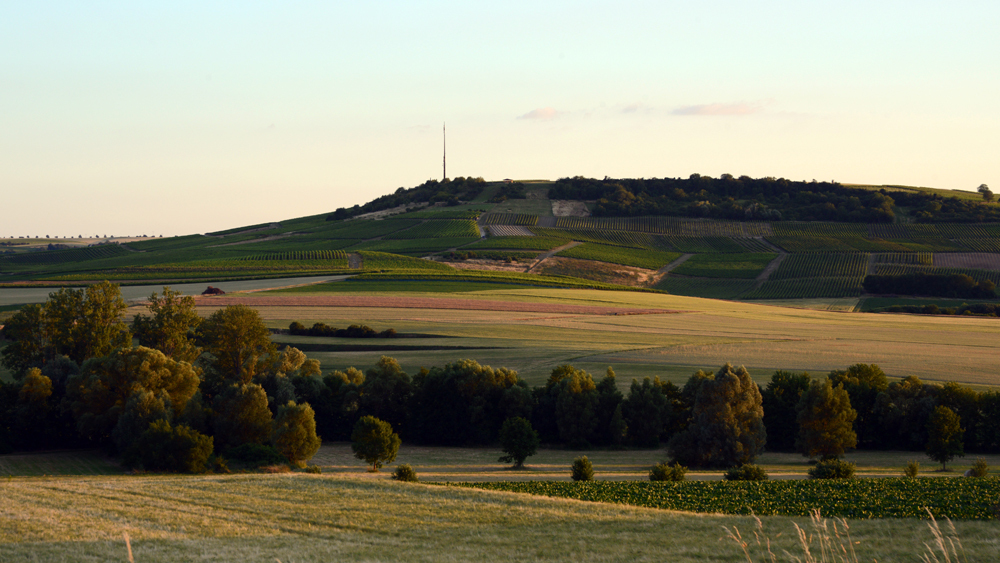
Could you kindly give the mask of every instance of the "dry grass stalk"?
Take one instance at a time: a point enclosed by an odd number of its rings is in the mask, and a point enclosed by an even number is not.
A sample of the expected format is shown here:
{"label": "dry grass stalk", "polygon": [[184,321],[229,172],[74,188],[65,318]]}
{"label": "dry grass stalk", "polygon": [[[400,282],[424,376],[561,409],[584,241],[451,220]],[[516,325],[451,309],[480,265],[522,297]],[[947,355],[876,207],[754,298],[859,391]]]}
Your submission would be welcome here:
{"label": "dry grass stalk", "polygon": [[134,563],[134,561],[130,540],[129,533],[125,532],[123,534],[127,549],[129,563]]}
{"label": "dry grass stalk", "polygon": [[957,563],[968,560],[954,525],[950,519],[946,518],[951,533],[946,537],[942,532],[938,523],[929,509],[925,508],[930,518],[928,525],[934,538],[933,542],[924,544],[928,552],[921,554],[921,560],[927,563]]}

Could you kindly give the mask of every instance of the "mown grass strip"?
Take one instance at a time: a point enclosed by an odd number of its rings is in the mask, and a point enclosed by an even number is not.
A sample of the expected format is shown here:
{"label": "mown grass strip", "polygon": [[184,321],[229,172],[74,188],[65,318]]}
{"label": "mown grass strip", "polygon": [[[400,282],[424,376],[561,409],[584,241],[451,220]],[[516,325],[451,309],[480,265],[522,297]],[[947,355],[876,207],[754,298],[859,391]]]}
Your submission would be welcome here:
{"label": "mown grass strip", "polygon": [[839,480],[723,481],[649,482],[600,481],[588,482],[503,482],[454,484],[458,486],[664,509],[708,513],[807,516],[818,509],[823,516],[867,519],[878,518],[926,518],[925,506],[936,518],[967,519],[997,519],[997,500],[1000,495],[1000,478],[981,478],[894,478]]}
{"label": "mown grass strip", "polygon": [[689,276],[716,278],[735,278],[752,279],[757,277],[777,255],[772,253],[760,253],[720,254],[700,254],[693,256],[675,269],[673,273]]}

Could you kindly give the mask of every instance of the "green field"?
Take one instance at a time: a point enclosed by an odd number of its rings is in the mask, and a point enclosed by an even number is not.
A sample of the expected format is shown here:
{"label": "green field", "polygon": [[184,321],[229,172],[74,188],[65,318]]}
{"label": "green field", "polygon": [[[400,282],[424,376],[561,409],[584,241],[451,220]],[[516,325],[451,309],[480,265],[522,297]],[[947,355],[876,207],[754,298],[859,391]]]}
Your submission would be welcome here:
{"label": "green field", "polygon": [[745,253],[741,254],[701,254],[693,256],[672,271],[671,273],[694,277],[752,279],[757,277],[777,255],[761,253]]}
{"label": "green field", "polygon": [[558,256],[588,260],[592,260],[610,263],[656,270],[680,257],[680,253],[617,247],[591,243],[587,243],[558,252]]}
{"label": "green field", "polygon": [[[650,561],[746,561],[740,546],[726,538],[725,526],[751,536],[757,521],[745,516],[698,515],[605,503],[594,503],[497,492],[322,475],[288,474],[275,475],[18,478],[3,482],[4,514],[10,525],[0,528],[0,552],[5,560],[61,560],[84,561],[128,560],[127,535],[135,561],[363,561],[404,559],[419,561],[563,561],[571,559]],[[923,522],[915,519],[849,520],[851,538],[860,557],[882,561],[916,560],[933,537]],[[953,526],[970,560],[994,560],[999,553],[993,523],[957,521]],[[776,553],[803,554],[792,524],[809,528],[808,518],[762,517],[759,523]]]}

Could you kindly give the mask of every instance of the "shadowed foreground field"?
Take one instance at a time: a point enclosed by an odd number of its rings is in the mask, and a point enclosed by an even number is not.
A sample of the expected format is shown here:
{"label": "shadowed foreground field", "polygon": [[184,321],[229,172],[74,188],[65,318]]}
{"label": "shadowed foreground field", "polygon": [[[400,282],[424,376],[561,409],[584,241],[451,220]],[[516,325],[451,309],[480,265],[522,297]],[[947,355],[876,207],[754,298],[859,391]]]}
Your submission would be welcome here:
{"label": "shadowed foreground field", "polygon": [[[752,537],[753,518],[692,514],[515,494],[306,474],[225,476],[157,477],[15,478],[0,482],[0,561],[93,561],[128,560],[123,534],[129,533],[136,562],[185,561],[558,561],[746,561],[741,549],[726,536],[723,526],[740,529],[744,537]],[[848,522],[855,548],[861,561],[916,561],[932,537],[925,521],[912,518]],[[1000,553],[995,524],[987,522],[955,522],[955,527],[970,561],[995,560]],[[766,517],[761,521],[779,561],[792,561],[783,551],[802,557],[793,523],[808,527],[806,518]]]}

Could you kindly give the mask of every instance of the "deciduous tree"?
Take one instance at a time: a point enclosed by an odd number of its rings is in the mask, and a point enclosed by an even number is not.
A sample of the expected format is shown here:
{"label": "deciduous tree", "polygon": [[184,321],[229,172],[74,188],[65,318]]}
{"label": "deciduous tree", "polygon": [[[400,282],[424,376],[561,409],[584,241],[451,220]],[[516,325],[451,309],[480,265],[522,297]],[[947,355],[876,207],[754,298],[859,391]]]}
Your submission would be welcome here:
{"label": "deciduous tree", "polygon": [[502,451],[506,454],[497,460],[506,463],[513,463],[515,468],[522,468],[526,458],[535,454],[539,443],[538,435],[531,426],[529,421],[521,417],[512,417],[505,421],[500,431],[500,440]]}
{"label": "deciduous tree", "polygon": [[393,430],[389,423],[371,416],[363,416],[357,422],[352,433],[352,447],[355,457],[371,465],[370,471],[377,472],[386,463],[390,463],[395,460],[401,441],[398,435]]}
{"label": "deciduous tree", "polygon": [[321,440],[316,433],[315,414],[309,403],[297,404],[291,401],[279,408],[273,422],[272,439],[275,448],[288,459],[290,464],[300,467],[305,467],[306,463],[315,455],[321,444]]}
{"label": "deciduous tree", "polygon": [[942,463],[942,471],[946,471],[946,463],[957,456],[964,456],[964,446],[963,439],[964,429],[960,427],[960,417],[947,407],[938,405],[927,423],[929,437],[926,449],[928,456],[932,459]]}
{"label": "deciduous tree", "polygon": [[830,380],[826,379],[819,381],[812,381],[807,389],[801,394],[797,408],[797,419],[799,430],[796,446],[802,454],[812,458],[818,456],[824,459],[840,458],[846,450],[856,446],[857,437],[853,429],[853,423],[858,413],[851,407],[848,394],[840,384],[834,389]]}

